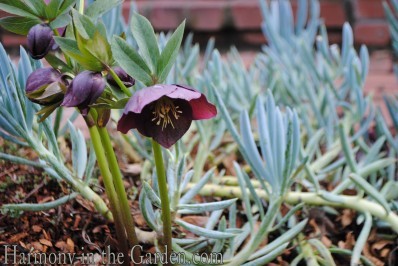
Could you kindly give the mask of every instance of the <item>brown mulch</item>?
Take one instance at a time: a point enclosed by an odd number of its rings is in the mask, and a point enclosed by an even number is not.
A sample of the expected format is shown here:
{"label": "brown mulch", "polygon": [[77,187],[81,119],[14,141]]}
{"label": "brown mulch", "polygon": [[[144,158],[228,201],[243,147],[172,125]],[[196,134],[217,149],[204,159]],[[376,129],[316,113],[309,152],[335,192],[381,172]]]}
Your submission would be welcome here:
{"label": "brown mulch", "polygon": [[[7,252],[13,252],[14,246],[18,253],[38,252],[47,254],[54,253],[74,253],[78,257],[83,254],[92,253],[99,261],[101,252],[109,246],[112,252],[116,252],[113,225],[96,212],[89,201],[79,197],[60,207],[49,211],[0,214],[0,266],[5,262],[4,256],[5,252],[4,245],[13,245]],[[31,167],[6,163],[0,160],[0,206],[9,203],[42,203],[54,200],[70,193],[68,185],[52,179],[38,170]],[[357,225],[357,214],[351,210],[343,210],[336,216],[326,213],[319,208],[309,208],[298,214],[304,217],[310,217],[309,222],[303,233],[306,238],[318,238],[326,247],[335,246],[347,249],[352,249],[363,225]],[[392,231],[386,230],[373,230],[365,248],[363,254],[376,265],[398,265],[398,240],[391,239]],[[269,265],[287,265],[297,254],[296,249],[290,248]],[[134,216],[139,227],[145,230],[149,229],[138,210],[136,199],[131,205]],[[207,218],[203,216],[187,216],[182,218],[190,223],[196,224],[200,226],[206,222]],[[349,265],[349,256],[333,255],[337,265]],[[268,242],[279,236],[283,232],[277,231],[270,235]],[[100,184],[94,188],[106,199]],[[242,214],[237,221],[238,225],[246,222]],[[134,186],[132,179],[126,179],[127,186]],[[189,233],[178,227],[176,232],[184,232],[186,238]],[[145,251],[150,252],[154,251],[153,247],[145,246]],[[19,149],[18,153],[28,154],[28,152]],[[238,209],[243,213],[243,207],[240,203]],[[293,246],[298,244],[293,242]],[[300,265],[305,265],[303,261]],[[29,155],[34,157],[33,153]]]}

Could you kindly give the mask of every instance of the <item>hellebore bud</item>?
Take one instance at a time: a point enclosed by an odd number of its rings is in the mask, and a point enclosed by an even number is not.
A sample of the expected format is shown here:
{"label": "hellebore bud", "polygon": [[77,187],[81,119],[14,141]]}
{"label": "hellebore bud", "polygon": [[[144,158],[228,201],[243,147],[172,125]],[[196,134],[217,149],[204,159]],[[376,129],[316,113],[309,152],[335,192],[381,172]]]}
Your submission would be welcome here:
{"label": "hellebore bud", "polygon": [[28,78],[26,84],[26,96],[33,102],[43,105],[50,105],[62,101],[64,95],[64,91],[66,91],[66,84],[62,77],[60,72],[50,67],[38,69],[31,73]]}
{"label": "hellebore bud", "polygon": [[102,77],[101,73],[97,73],[86,70],[78,74],[72,81],[68,88],[63,101],[61,105],[67,107],[77,107],[85,114],[88,110],[88,106],[95,102],[100,96],[104,90],[106,85],[105,81]]}
{"label": "hellebore bud", "polygon": [[[126,87],[130,87],[134,85],[135,83],[135,79],[127,74],[121,67],[117,66],[113,68],[114,71]],[[119,86],[110,73],[108,73],[107,78],[107,82],[111,85],[117,87]]]}
{"label": "hellebore bud", "polygon": [[37,24],[30,29],[27,36],[27,43],[29,52],[32,58],[37,59],[35,60],[41,59],[47,55],[50,50],[56,47],[55,42],[53,38],[53,32],[49,25],[45,24]]}

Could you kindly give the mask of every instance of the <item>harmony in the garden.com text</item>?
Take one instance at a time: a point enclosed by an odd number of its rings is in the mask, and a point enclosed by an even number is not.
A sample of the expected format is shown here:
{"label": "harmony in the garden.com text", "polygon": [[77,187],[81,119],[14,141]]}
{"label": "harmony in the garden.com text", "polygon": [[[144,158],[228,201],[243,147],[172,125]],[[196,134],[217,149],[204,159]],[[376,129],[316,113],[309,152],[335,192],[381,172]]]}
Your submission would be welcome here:
{"label": "harmony in the garden.com text", "polygon": [[4,250],[4,254],[0,254],[3,259],[2,263],[7,265],[24,264],[40,264],[53,265],[72,264],[78,261],[84,264],[91,264],[100,262],[104,264],[123,264],[126,259],[130,260],[135,264],[164,264],[168,263],[175,264],[223,264],[223,258],[222,253],[193,253],[193,256],[188,257],[186,253],[180,252],[172,252],[169,258],[167,257],[166,253],[157,252],[153,253],[147,253],[142,255],[138,258],[134,259],[132,255],[138,248],[142,253],[143,247],[139,245],[134,246],[130,251],[130,258],[126,258],[123,253],[116,252],[112,252],[110,246],[107,246],[101,253],[87,252],[78,254],[74,253],[66,253],[62,252],[58,253],[52,253],[30,252],[26,253],[18,251],[18,245],[3,245]]}

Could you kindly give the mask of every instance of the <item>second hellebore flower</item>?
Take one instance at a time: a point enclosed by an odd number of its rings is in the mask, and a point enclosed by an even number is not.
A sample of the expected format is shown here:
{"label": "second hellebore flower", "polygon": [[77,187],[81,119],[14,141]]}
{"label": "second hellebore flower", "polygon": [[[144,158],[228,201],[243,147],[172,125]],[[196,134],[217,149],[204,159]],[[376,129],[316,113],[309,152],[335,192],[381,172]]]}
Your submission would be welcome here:
{"label": "second hellebore flower", "polygon": [[[122,82],[126,87],[130,87],[134,85],[135,83],[135,79],[128,75],[121,67],[117,66],[113,68],[113,69],[116,74],[120,79]],[[110,73],[108,73],[107,78],[108,83],[112,85],[113,86],[118,87],[118,85]]]}
{"label": "second hellebore flower", "polygon": [[86,114],[88,110],[88,106],[94,103],[100,96],[105,89],[106,83],[101,74],[102,73],[97,73],[86,70],[78,74],[72,81],[68,88],[63,101],[61,105],[67,107],[77,107],[81,110],[83,114]]}
{"label": "second hellebore flower", "polygon": [[199,120],[213,118],[217,113],[216,107],[207,101],[205,95],[187,86],[175,85],[166,85],[160,84],[145,88],[135,93],[130,99],[125,108],[122,116],[117,125],[117,129],[125,134],[132,128],[136,128],[143,136],[151,137],[161,145],[166,148],[170,147],[180,139],[187,131],[191,124],[192,120]]}
{"label": "second hellebore flower", "polygon": [[53,38],[53,32],[49,25],[45,24],[37,24],[30,29],[27,36],[27,44],[29,52],[32,58],[37,59],[41,59],[47,55],[50,50],[55,48],[56,44]]}
{"label": "second hellebore flower", "polygon": [[63,99],[67,84],[62,78],[62,74],[58,71],[50,67],[45,68],[41,68],[36,70],[30,74],[26,82],[26,89],[25,91],[28,98],[33,102],[43,105],[51,105],[59,102]]}

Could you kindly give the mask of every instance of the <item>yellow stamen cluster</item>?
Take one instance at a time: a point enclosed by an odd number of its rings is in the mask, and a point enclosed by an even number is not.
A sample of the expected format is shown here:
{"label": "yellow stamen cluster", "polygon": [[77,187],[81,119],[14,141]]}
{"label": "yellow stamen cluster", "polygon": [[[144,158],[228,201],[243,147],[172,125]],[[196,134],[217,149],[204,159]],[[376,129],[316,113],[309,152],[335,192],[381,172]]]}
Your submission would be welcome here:
{"label": "yellow stamen cluster", "polygon": [[160,99],[155,103],[155,107],[153,112],[154,116],[155,117],[151,120],[154,122],[159,126],[162,125],[162,130],[168,126],[170,124],[173,128],[174,129],[175,128],[172,119],[172,115],[177,121],[180,116],[181,113],[182,115],[182,110],[179,110],[179,106],[176,106],[171,99],[164,97]]}

